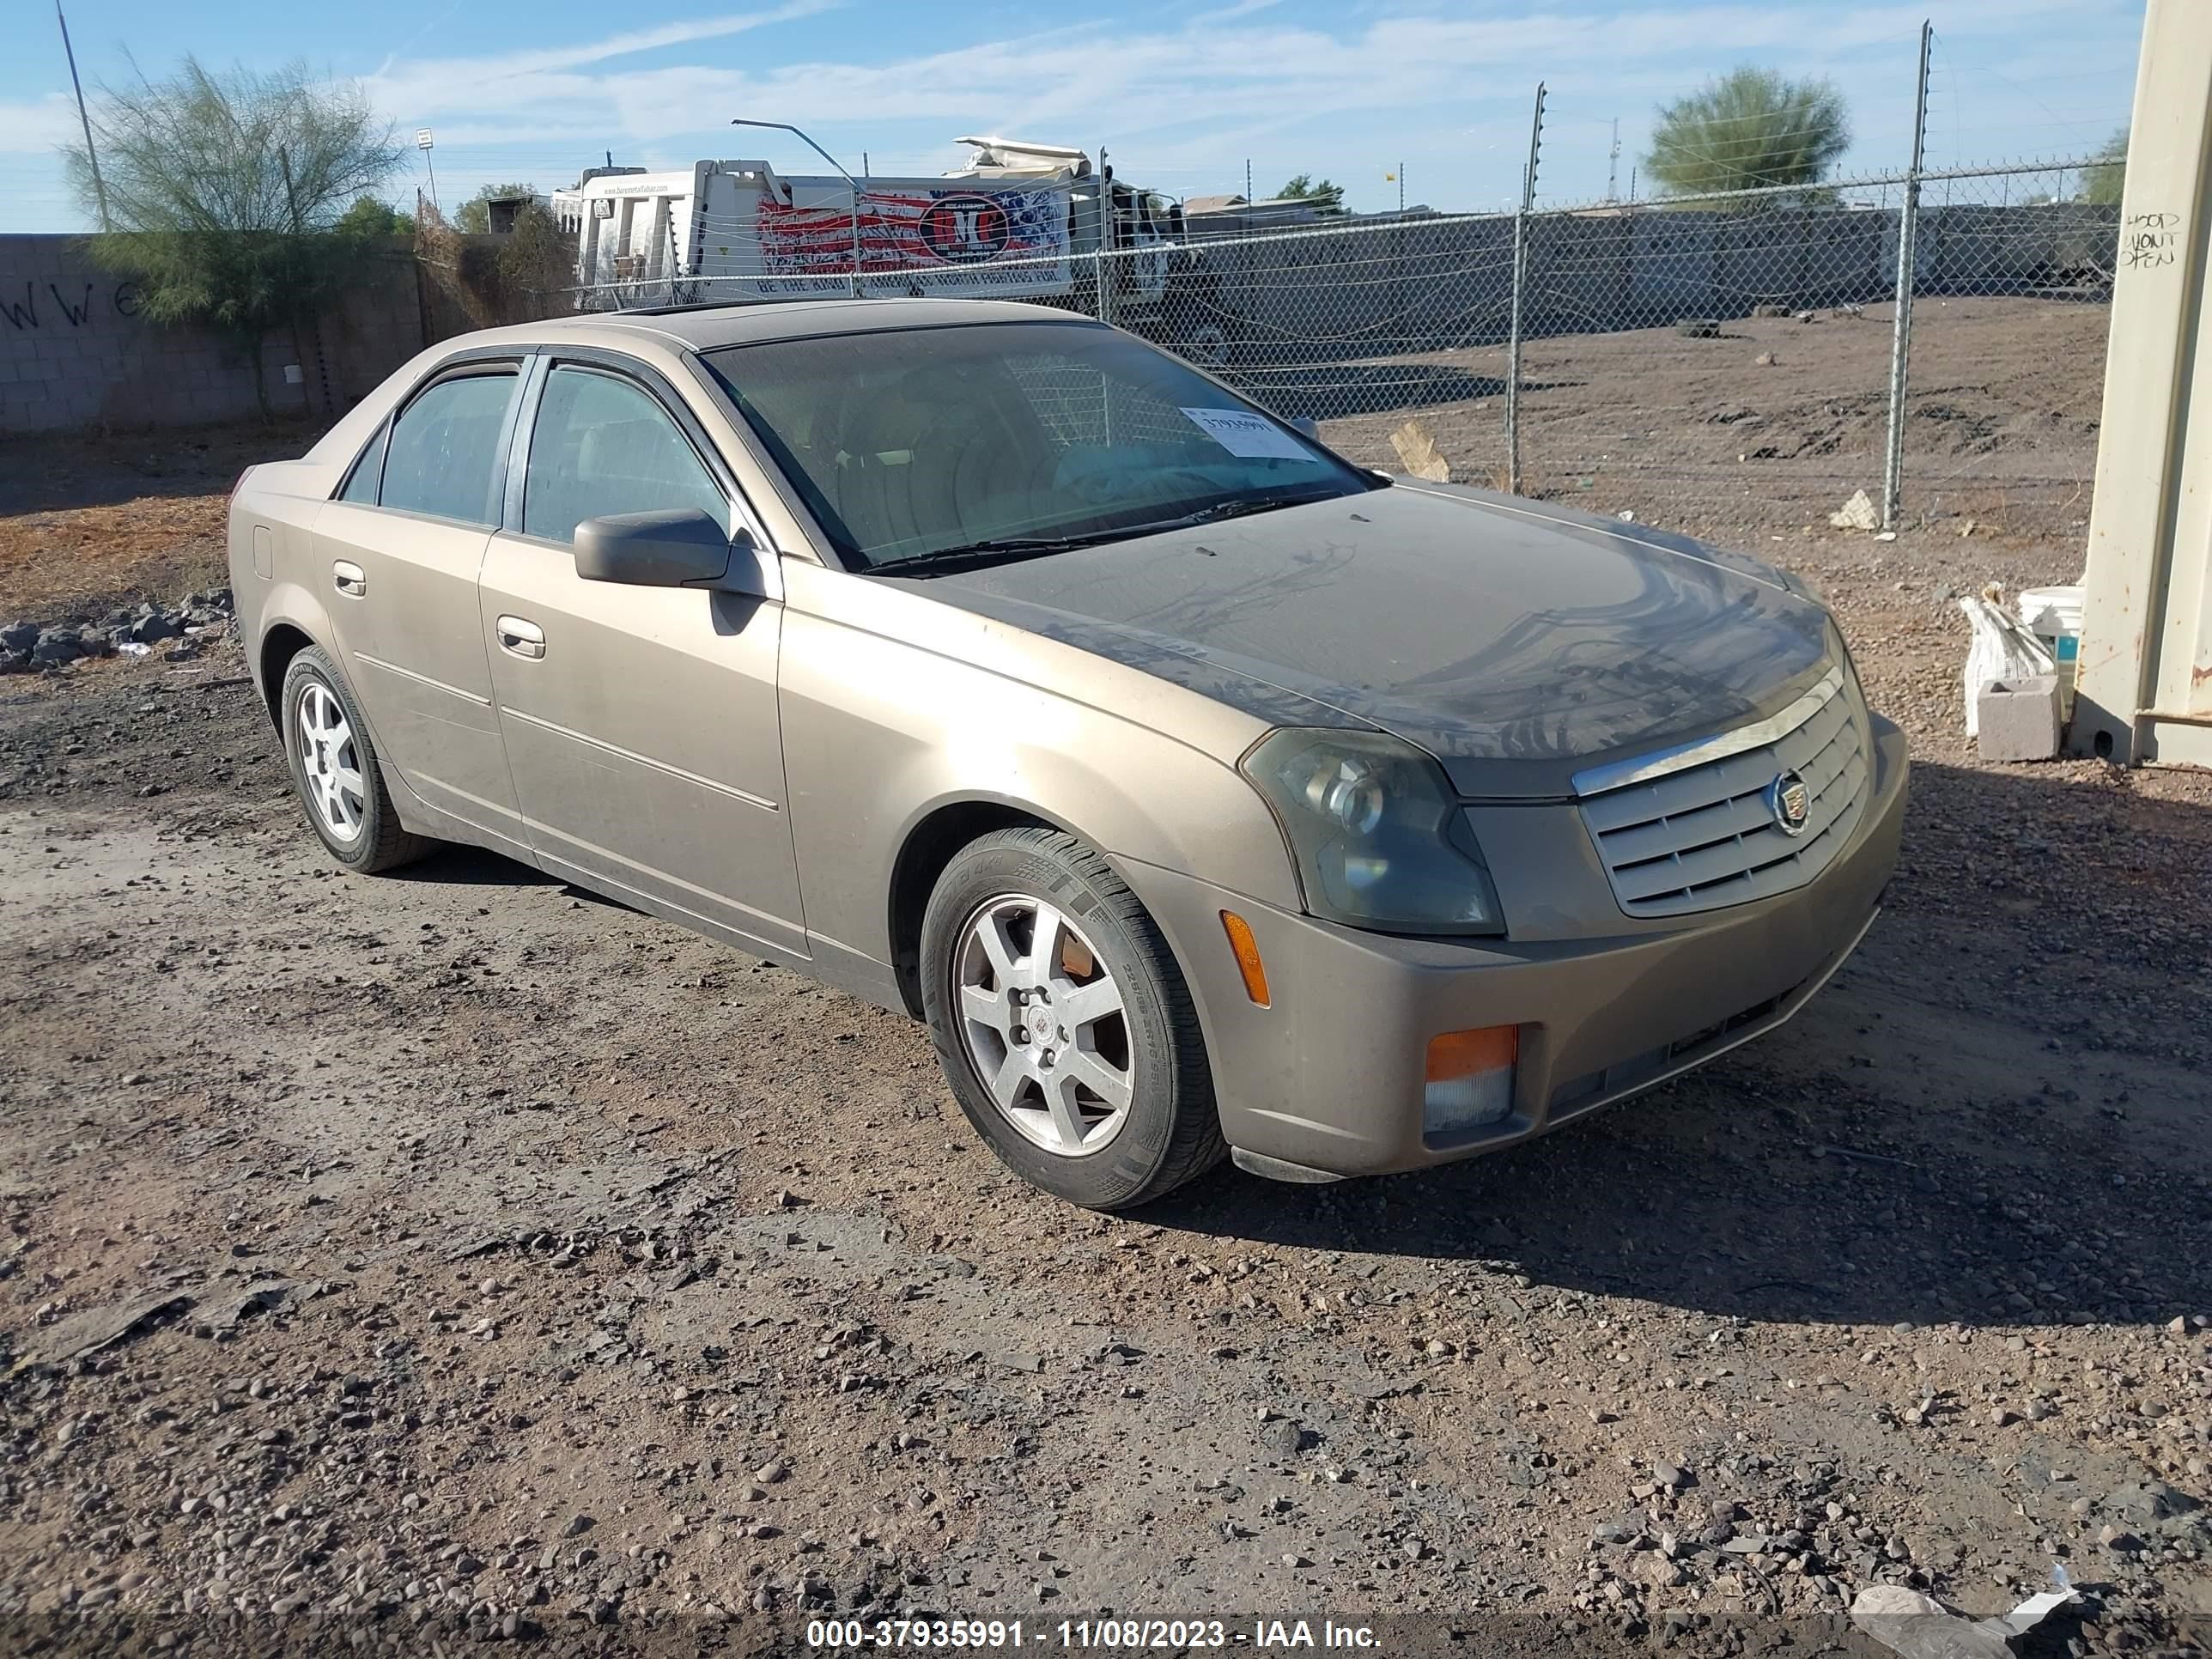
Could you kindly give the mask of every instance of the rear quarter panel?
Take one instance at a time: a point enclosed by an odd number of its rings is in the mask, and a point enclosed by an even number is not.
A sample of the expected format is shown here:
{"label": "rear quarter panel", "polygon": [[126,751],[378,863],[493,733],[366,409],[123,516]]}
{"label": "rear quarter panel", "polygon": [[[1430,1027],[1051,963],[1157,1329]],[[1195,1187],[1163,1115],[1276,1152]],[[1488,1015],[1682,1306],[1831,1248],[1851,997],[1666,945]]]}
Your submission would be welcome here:
{"label": "rear quarter panel", "polygon": [[313,522],[344,471],[344,465],[305,459],[259,464],[248,471],[230,499],[227,528],[228,562],[241,635],[257,687],[266,699],[275,689],[264,684],[263,645],[273,628],[286,623],[301,629],[312,640],[335,653],[337,643],[319,592],[311,579]]}

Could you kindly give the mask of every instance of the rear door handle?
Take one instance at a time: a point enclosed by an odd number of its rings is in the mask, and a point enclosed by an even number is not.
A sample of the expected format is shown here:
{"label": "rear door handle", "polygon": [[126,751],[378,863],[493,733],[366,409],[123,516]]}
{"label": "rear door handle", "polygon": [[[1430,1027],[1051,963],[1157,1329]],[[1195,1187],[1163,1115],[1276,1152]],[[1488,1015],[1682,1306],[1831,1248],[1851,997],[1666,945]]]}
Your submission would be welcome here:
{"label": "rear door handle", "polygon": [[547,652],[543,631],[537,624],[518,617],[502,615],[497,619],[496,627],[500,644],[502,649],[515,656],[531,659],[543,659]]}
{"label": "rear door handle", "polygon": [[366,575],[362,568],[351,562],[336,561],[332,567],[334,583],[339,592],[353,597],[362,597],[366,591]]}

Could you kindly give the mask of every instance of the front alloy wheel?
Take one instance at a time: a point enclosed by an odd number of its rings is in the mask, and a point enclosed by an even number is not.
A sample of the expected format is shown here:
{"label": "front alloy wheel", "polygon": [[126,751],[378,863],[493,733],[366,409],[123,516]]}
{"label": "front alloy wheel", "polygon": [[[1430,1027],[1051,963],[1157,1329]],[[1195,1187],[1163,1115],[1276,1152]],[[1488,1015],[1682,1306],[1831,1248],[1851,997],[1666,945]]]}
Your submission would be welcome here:
{"label": "front alloy wheel", "polygon": [[949,1082],[963,1113],[1005,1164],[1035,1185],[1086,1207],[1111,1210],[1146,1203],[1201,1173],[1224,1155],[1203,1039],[1181,969],[1153,921],[1104,858],[1073,836],[1039,826],[994,831],[956,854],[938,880],[923,918],[921,958],[923,1003]]}
{"label": "front alloy wheel", "polygon": [[1053,904],[1029,895],[1008,893],[987,901],[963,926],[957,960],[962,1033],[969,1056],[999,1110],[1018,1133],[1046,1152],[1066,1157],[1093,1155],[1109,1144],[1127,1120],[1134,1090],[1124,996],[1090,939]]}

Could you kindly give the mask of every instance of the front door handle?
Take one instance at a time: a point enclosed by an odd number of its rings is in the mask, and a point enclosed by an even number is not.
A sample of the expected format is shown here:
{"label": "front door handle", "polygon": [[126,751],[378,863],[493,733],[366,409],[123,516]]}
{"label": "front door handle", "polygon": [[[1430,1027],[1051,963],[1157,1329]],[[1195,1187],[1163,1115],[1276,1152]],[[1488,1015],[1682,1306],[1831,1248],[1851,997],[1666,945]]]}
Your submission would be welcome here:
{"label": "front door handle", "polygon": [[515,656],[531,659],[543,659],[547,652],[544,632],[536,623],[511,616],[501,616],[497,619],[496,627],[500,644],[502,649]]}
{"label": "front door handle", "polygon": [[337,560],[332,566],[334,583],[338,592],[351,597],[362,597],[366,591],[366,577],[362,567],[350,562]]}

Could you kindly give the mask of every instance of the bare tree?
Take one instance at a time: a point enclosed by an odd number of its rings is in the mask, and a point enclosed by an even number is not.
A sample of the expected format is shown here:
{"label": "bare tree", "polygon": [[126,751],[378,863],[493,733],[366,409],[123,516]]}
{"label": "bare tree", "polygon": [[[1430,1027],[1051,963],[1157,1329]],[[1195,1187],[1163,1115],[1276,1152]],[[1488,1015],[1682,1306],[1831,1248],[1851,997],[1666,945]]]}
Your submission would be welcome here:
{"label": "bare tree", "polygon": [[[90,240],[94,259],[138,283],[145,315],[161,323],[206,325],[232,337],[258,368],[262,338],[270,329],[309,324],[362,271],[366,227],[346,210],[396,170],[403,155],[389,124],[378,119],[357,85],[314,80],[301,63],[267,74],[239,68],[216,73],[189,56],[170,78],[100,88],[90,117],[112,229]],[[88,155],[80,144],[63,148],[72,188],[90,215],[98,198]]]}

